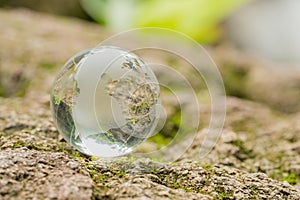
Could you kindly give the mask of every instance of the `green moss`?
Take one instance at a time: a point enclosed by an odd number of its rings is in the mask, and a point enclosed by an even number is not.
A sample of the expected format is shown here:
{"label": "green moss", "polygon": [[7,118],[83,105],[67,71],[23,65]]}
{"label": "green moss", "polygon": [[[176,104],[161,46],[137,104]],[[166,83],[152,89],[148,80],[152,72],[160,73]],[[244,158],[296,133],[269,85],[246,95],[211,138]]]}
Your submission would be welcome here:
{"label": "green moss", "polygon": [[248,188],[253,192],[254,192],[258,191],[259,187],[256,185],[252,185]]}
{"label": "green moss", "polygon": [[170,119],[170,120],[175,127],[179,127],[181,124],[181,112],[179,109]]}
{"label": "green moss", "polygon": [[247,69],[242,66],[236,66],[231,63],[225,63],[223,67],[222,72],[226,93],[231,96],[234,96],[242,98],[247,98],[247,93],[246,86],[248,73],[248,69]]}
{"label": "green moss", "polygon": [[83,160],[86,158],[86,155],[83,154],[77,151],[72,151],[71,154],[72,156],[78,159]]}
{"label": "green moss", "polygon": [[61,103],[62,99],[57,97],[54,97],[54,101],[55,105],[59,105]]}
{"label": "green moss", "polygon": [[192,189],[190,188],[183,188],[185,192],[192,192]]}
{"label": "green moss", "polygon": [[231,144],[238,147],[242,147],[243,146],[243,142],[239,140],[231,142]]}
{"label": "green moss", "polygon": [[[4,96],[4,89],[0,84],[0,97]],[[0,76],[0,78],[1,78],[1,77]]]}
{"label": "green moss", "polygon": [[18,148],[23,147],[24,144],[22,142],[18,141],[13,144],[13,148]]}
{"label": "green moss", "polygon": [[173,183],[173,188],[178,189],[179,188],[179,184],[176,182]]}
{"label": "green moss", "polygon": [[252,149],[249,149],[244,146],[244,142],[239,140],[231,142],[231,144],[238,147],[239,149],[235,154],[234,153],[235,157],[242,161],[243,161],[250,158],[254,158],[255,156],[255,155]]}
{"label": "green moss", "polygon": [[135,109],[137,113],[144,113],[144,112],[148,113],[150,108],[149,104],[145,102],[139,105],[137,105],[134,107],[134,111]]}
{"label": "green moss", "polygon": [[209,170],[213,168],[213,165],[203,164],[205,163],[200,162],[199,165],[205,170]]}
{"label": "green moss", "polygon": [[230,199],[232,196],[232,194],[227,193],[229,192],[224,191],[224,188],[222,187],[217,187],[216,189],[216,193],[217,192],[219,197],[222,199]]}
{"label": "green moss", "polygon": [[[178,110],[172,115],[167,118],[166,123],[160,132],[149,138],[147,141],[152,142],[153,142],[159,147],[157,148],[163,147],[169,144],[175,137],[178,132],[179,128],[181,128],[184,132],[184,125],[181,124],[181,112],[182,111]],[[180,140],[183,138],[178,138],[176,139]]]}
{"label": "green moss", "polygon": [[132,156],[128,156],[130,157],[124,157],[124,160],[130,163],[132,163],[137,160],[137,158]]}
{"label": "green moss", "polygon": [[117,173],[115,174],[120,178],[124,177],[126,174],[126,172],[124,171],[120,171]]}
{"label": "green moss", "polygon": [[289,173],[287,177],[283,177],[282,180],[282,181],[286,181],[290,184],[292,185],[296,185],[299,181],[300,177],[300,175],[293,173]]}
{"label": "green moss", "polygon": [[68,144],[67,143],[63,141],[64,142],[59,142],[58,145],[60,151],[65,151],[65,149]]}
{"label": "green moss", "polygon": [[89,174],[90,173],[92,180],[96,183],[103,183],[103,184],[110,178],[108,177],[107,176],[100,173],[95,170],[88,170]]}
{"label": "green moss", "polygon": [[57,64],[55,63],[44,62],[39,64],[40,67],[48,70],[52,70],[56,68]]}
{"label": "green moss", "polygon": [[97,174],[99,172],[95,171],[97,170],[92,169],[88,170],[91,176],[93,176]]}
{"label": "green moss", "polygon": [[[21,77],[20,80],[16,80],[14,86],[14,88],[4,88],[3,85],[2,86],[0,81],[0,97],[8,97],[12,96],[23,97],[25,96],[27,92],[31,82],[29,81],[31,80],[23,79],[25,77]],[[0,78],[1,80],[1,76]]]}
{"label": "green moss", "polygon": [[86,168],[91,177],[94,182],[98,183],[103,181],[104,179],[105,181],[105,178],[103,174],[102,176],[100,172],[91,165],[89,163],[88,165],[87,163]]}
{"label": "green moss", "polygon": [[271,178],[276,179],[281,181],[285,181],[292,185],[296,185],[298,183],[300,179],[300,175],[292,172],[288,172],[283,170],[281,168],[276,170],[270,175]]}
{"label": "green moss", "polygon": [[218,193],[219,197],[222,199],[230,199],[231,197],[232,196],[223,192],[220,193]]}
{"label": "green moss", "polygon": [[20,87],[17,93],[17,96],[20,97],[24,97],[26,94],[30,85],[30,81],[28,80],[27,80],[23,82]]}
{"label": "green moss", "polygon": [[93,156],[91,157],[90,158],[91,161],[95,161],[99,159],[98,158]]}
{"label": "green moss", "polygon": [[[113,179],[116,180],[116,179],[119,180],[123,179],[126,175],[126,171],[121,169],[117,163],[111,163],[108,170],[102,171],[104,170],[100,168],[100,169],[95,166],[89,162],[85,162],[86,164],[86,168],[89,173],[91,177],[94,182],[103,186],[111,180]],[[121,166],[123,166],[122,164]]]}
{"label": "green moss", "polygon": [[53,149],[53,147],[52,146],[42,145],[41,143],[41,145],[34,143],[25,143],[24,141],[20,140],[19,140],[14,143],[12,148],[14,149],[18,148],[25,147],[32,150],[36,150],[42,152],[46,152],[50,151],[55,152],[57,151],[57,149]]}
{"label": "green moss", "polygon": [[161,134],[157,133],[159,134],[157,134],[153,136],[148,139],[149,142],[154,142],[157,146],[159,148],[163,147],[170,143],[172,139],[173,138],[170,138],[166,137]]}

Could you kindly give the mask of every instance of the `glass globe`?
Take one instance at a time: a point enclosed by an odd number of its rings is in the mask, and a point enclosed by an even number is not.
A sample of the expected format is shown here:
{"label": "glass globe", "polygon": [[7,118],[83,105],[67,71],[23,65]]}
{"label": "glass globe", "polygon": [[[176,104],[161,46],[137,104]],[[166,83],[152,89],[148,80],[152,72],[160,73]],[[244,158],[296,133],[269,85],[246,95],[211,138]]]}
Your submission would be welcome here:
{"label": "glass globe", "polygon": [[123,155],[131,152],[139,146],[142,142],[153,134],[159,117],[160,99],[159,100],[160,92],[159,84],[152,70],[136,55],[132,53],[116,47],[106,46],[93,49],[82,51],[70,59],[64,66],[57,76],[51,91],[51,108],[56,126],[67,142],[83,153],[99,157],[113,157]]}

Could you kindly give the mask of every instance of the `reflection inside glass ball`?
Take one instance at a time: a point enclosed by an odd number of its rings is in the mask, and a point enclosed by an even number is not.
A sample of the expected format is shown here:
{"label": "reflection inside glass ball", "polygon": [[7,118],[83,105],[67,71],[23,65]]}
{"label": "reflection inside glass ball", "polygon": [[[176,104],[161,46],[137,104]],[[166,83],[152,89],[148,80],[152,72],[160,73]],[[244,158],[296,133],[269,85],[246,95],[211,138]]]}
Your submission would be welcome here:
{"label": "reflection inside glass ball", "polygon": [[153,72],[139,57],[134,54],[115,47],[105,46],[81,52],[69,60],[57,76],[54,83],[51,93],[51,107],[55,123],[59,131],[70,144],[83,153],[99,157],[111,157],[123,155],[131,152],[135,149],[146,139],[152,135],[156,127],[160,110],[160,91],[159,84]]}

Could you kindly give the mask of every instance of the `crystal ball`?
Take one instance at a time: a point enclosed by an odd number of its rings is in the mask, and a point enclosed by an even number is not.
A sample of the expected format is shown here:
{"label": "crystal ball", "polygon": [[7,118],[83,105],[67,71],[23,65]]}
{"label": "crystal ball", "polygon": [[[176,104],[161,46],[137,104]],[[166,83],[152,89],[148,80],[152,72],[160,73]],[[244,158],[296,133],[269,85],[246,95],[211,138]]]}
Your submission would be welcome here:
{"label": "crystal ball", "polygon": [[55,124],[58,130],[67,142],[81,152],[90,155],[98,157],[112,157],[124,155],[129,153],[136,149],[139,145],[154,133],[159,117],[160,109],[160,88],[156,77],[152,70],[135,54],[119,48],[110,46],[103,46],[80,52],[68,61],[57,75],[51,91],[51,108]]}

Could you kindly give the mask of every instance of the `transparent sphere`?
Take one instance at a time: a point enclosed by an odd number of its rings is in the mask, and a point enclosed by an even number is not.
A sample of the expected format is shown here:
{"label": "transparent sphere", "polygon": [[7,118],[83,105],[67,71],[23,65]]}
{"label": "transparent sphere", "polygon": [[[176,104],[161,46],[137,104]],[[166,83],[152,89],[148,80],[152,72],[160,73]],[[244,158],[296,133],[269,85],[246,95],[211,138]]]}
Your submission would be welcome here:
{"label": "transparent sphere", "polygon": [[160,101],[159,97],[160,93],[159,84],[152,70],[136,55],[116,47],[106,46],[80,52],[67,62],[57,76],[54,83],[51,93],[51,107],[55,123],[59,131],[70,144],[83,153],[99,157],[111,157],[123,155],[131,152],[141,144],[146,139],[152,135],[159,119]]}

